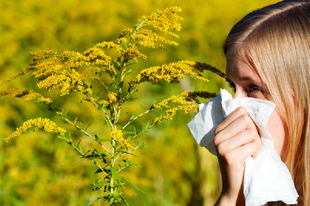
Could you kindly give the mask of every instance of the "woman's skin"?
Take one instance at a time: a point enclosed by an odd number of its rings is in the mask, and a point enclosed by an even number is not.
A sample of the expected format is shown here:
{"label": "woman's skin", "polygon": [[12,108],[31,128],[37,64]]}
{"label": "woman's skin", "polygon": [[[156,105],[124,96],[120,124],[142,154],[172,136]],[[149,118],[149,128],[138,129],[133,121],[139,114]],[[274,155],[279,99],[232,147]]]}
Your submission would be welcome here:
{"label": "woman's skin", "polygon": [[[227,206],[232,205],[244,205],[244,198],[242,189],[245,159],[250,156],[256,159],[261,146],[261,141],[255,124],[244,107],[239,107],[234,111],[216,128],[215,133],[214,143],[217,149],[220,167],[222,175],[222,193],[216,205],[223,205]],[[239,57],[238,58],[228,50],[226,57],[226,72],[227,80],[234,89],[235,91],[234,99],[239,98],[248,97],[272,101],[269,96],[265,85],[254,70]],[[274,142],[274,149],[281,155],[284,140],[285,136],[284,127],[282,120],[276,109],[275,109],[269,118],[266,128],[268,132],[272,135]]]}

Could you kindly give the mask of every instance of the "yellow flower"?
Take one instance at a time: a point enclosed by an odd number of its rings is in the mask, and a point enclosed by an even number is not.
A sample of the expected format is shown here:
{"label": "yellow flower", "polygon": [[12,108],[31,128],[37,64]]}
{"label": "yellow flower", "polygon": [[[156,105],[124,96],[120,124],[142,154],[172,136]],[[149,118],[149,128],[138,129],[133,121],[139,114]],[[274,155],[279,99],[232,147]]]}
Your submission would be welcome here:
{"label": "yellow flower", "polygon": [[137,50],[133,48],[128,48],[128,49],[124,51],[122,57],[124,59],[120,59],[123,61],[126,60],[128,61],[129,59],[136,60],[136,58],[140,58],[144,60],[147,58],[144,54]]}
{"label": "yellow flower", "polygon": [[128,150],[135,150],[135,148],[126,141],[123,137],[122,131],[120,130],[114,129],[116,130],[111,131],[110,136],[111,134],[111,136],[115,141],[119,141],[118,142],[121,146],[126,148]]}
{"label": "yellow flower", "polygon": [[36,102],[49,104],[50,103],[53,101],[49,98],[46,98],[44,97],[40,94],[33,91],[29,89],[23,88],[15,88],[4,91],[1,91],[0,94],[0,98],[1,96],[10,95],[14,97],[20,98],[24,98],[25,101],[29,101],[35,99],[36,99]]}
{"label": "yellow flower", "polygon": [[105,98],[104,102],[106,106],[108,105],[117,103],[118,98],[117,100],[117,94],[113,92],[111,92],[111,94],[110,92],[106,98]]}
{"label": "yellow flower", "polygon": [[49,91],[58,88],[60,89],[61,96],[63,96],[73,92],[77,92],[80,91],[86,94],[91,94],[92,92],[88,85],[84,80],[84,76],[80,74],[75,70],[71,68],[69,72],[69,70],[62,71],[64,72],[58,74],[52,75],[39,82],[37,85],[38,88],[44,88],[48,90]]}
{"label": "yellow flower", "polygon": [[178,78],[183,78],[185,73],[186,74],[192,77],[192,78],[207,82],[209,82],[209,80],[205,78],[198,72],[194,69],[195,62],[185,61],[179,61],[179,62],[167,64],[161,66],[157,66],[142,70],[136,77],[137,78],[130,83],[135,84],[137,84],[141,82],[148,81],[158,85],[163,85],[164,80],[165,81],[169,83],[172,82],[178,82]]}
{"label": "yellow flower", "polygon": [[12,139],[19,136],[24,132],[27,132],[28,129],[34,126],[36,126],[36,129],[35,127],[34,131],[39,130],[43,130],[49,133],[53,133],[52,132],[57,134],[60,136],[64,136],[66,132],[67,131],[57,126],[58,125],[49,119],[45,118],[46,119],[38,118],[36,119],[32,119],[28,120],[25,122],[18,128],[8,137],[4,139],[7,142]]}
{"label": "yellow flower", "polygon": [[119,36],[119,38],[123,38],[125,36],[129,33],[130,35],[132,33],[132,29],[130,28],[126,28],[124,29],[123,29]]}
{"label": "yellow flower", "polygon": [[96,44],[95,48],[96,47],[106,48],[109,49],[114,48],[119,49],[120,48],[119,44],[118,44],[114,42],[108,42],[104,41],[104,42]]}
{"label": "yellow flower", "polygon": [[95,47],[89,49],[83,53],[84,57],[86,57],[85,60],[87,60],[89,62],[93,62],[97,60],[100,60],[100,64],[102,65],[106,65],[107,66],[110,61],[111,63],[111,58],[105,54],[103,50],[99,48]]}
{"label": "yellow flower", "polygon": [[165,110],[165,115],[162,117],[156,117],[154,121],[154,124],[156,124],[160,123],[164,120],[172,120],[178,110],[177,106],[176,108],[172,108],[167,110],[166,112]]}
{"label": "yellow flower", "polygon": [[[154,123],[155,124],[160,123],[164,120],[172,120],[175,115],[177,111],[183,111],[186,115],[190,110],[194,110],[194,112],[198,112],[198,106],[188,101],[187,100],[188,97],[190,93],[186,91],[184,92],[183,92],[179,95],[176,96],[174,95],[169,98],[164,100],[157,104],[154,104],[152,107],[156,109],[167,109],[164,116],[155,118]],[[170,104],[173,103],[174,106],[171,108]]]}
{"label": "yellow flower", "polygon": [[[147,20],[146,24],[166,34],[176,37],[179,37],[176,34],[168,30],[179,31],[181,30],[181,25],[176,21],[180,20],[184,20],[179,15],[178,17],[177,12],[181,12],[181,8],[177,7],[172,7],[168,8],[159,10],[156,12],[147,17],[144,16],[144,19],[148,19]],[[140,20],[142,23],[143,21]]]}
{"label": "yellow flower", "polygon": [[133,38],[138,46],[142,45],[143,46],[153,48],[164,48],[164,45],[160,44],[163,43],[176,46],[178,45],[178,43],[174,41],[168,40],[165,38],[155,33],[150,30],[146,29],[140,29],[134,36],[133,34]]}
{"label": "yellow flower", "polygon": [[49,58],[49,57],[53,56],[57,54],[57,52],[53,50],[40,50],[42,51],[30,52],[30,54],[33,58],[34,63],[35,62],[38,61],[42,61]]}
{"label": "yellow flower", "polygon": [[152,27],[156,30],[158,30],[165,34],[167,34],[176,38],[180,38],[177,34],[171,31],[181,31],[181,26],[177,21],[183,19],[175,13],[182,11],[179,7],[171,7],[169,8],[163,9],[151,14],[150,16],[143,16],[142,18],[136,26],[136,31],[130,36],[134,41],[134,43],[137,47],[142,46],[153,48],[159,48],[163,49],[164,47],[163,43],[177,46],[178,44],[177,42],[169,40],[155,33],[152,30],[144,28],[147,26]]}

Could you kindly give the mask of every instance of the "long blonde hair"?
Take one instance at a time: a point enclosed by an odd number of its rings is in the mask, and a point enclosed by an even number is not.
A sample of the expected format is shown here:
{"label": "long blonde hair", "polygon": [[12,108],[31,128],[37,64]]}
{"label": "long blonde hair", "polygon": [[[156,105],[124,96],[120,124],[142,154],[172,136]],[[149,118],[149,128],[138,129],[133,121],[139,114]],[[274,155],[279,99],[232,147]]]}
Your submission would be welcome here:
{"label": "long blonde hair", "polygon": [[[285,126],[286,134],[285,140],[281,156],[283,160],[289,168],[297,190],[299,194],[298,205],[310,205],[310,115],[310,8],[310,1],[283,1],[252,12],[246,16],[233,27],[226,40],[223,48],[225,53],[229,50],[237,55],[241,55],[247,62],[258,74],[267,87],[271,97],[277,106],[278,111],[282,117]],[[271,205],[285,205],[279,201],[278,203],[268,203]]]}

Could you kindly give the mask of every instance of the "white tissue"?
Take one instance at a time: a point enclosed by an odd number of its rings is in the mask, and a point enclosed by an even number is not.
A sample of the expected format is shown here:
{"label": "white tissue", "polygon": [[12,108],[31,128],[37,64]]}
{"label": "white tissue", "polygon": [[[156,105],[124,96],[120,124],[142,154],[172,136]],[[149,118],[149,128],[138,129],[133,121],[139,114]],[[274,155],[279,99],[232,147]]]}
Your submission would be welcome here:
{"label": "white tissue", "polygon": [[215,147],[213,142],[215,129],[224,119],[228,115],[233,111],[240,106],[244,106],[258,128],[262,144],[258,157],[254,159],[250,157],[247,158],[245,164],[244,183],[243,190],[247,206],[256,206],[263,205],[268,202],[275,201],[282,201],[288,204],[297,204],[298,194],[296,190],[290,174],[286,166],[281,160],[273,146],[273,140],[270,134],[266,129],[267,122],[275,107],[274,103],[268,101],[251,98],[232,99],[231,95],[228,91],[221,89],[221,94],[204,104],[199,104],[199,112],[188,125],[192,134],[199,145],[208,149],[212,154],[217,155]]}

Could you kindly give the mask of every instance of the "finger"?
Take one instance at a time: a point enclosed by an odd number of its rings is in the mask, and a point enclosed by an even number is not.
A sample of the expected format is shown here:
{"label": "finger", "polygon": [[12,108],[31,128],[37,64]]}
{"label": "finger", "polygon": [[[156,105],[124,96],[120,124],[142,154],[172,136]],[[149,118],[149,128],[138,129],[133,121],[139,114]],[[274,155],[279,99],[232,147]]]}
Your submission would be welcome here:
{"label": "finger", "polygon": [[216,146],[218,146],[221,142],[225,141],[230,138],[237,135],[243,131],[249,129],[255,129],[256,131],[256,127],[254,123],[248,114],[242,114],[242,115],[238,117],[231,122],[223,129],[215,135],[214,140],[215,147]]}
{"label": "finger", "polygon": [[224,120],[223,122],[219,124],[215,131],[215,135],[221,131],[225,128],[234,120],[241,116],[241,115],[248,114],[246,109],[243,107],[241,106],[239,107],[228,115]]}
{"label": "finger", "polygon": [[236,169],[242,170],[244,166],[244,162],[246,158],[253,155],[253,151],[254,151],[258,150],[258,146],[256,142],[251,142],[249,143],[244,145],[240,147],[230,151],[223,155],[224,161],[225,159],[226,164],[235,167],[241,167]]}
{"label": "finger", "polygon": [[258,150],[258,151],[253,151],[253,156],[257,156],[256,152],[257,153],[259,150],[261,145],[261,141],[256,129],[255,128],[251,128],[241,132],[235,136],[232,137],[220,143],[217,147],[218,153],[222,156],[226,153],[230,151],[243,146],[250,143],[254,142],[257,144]]}

